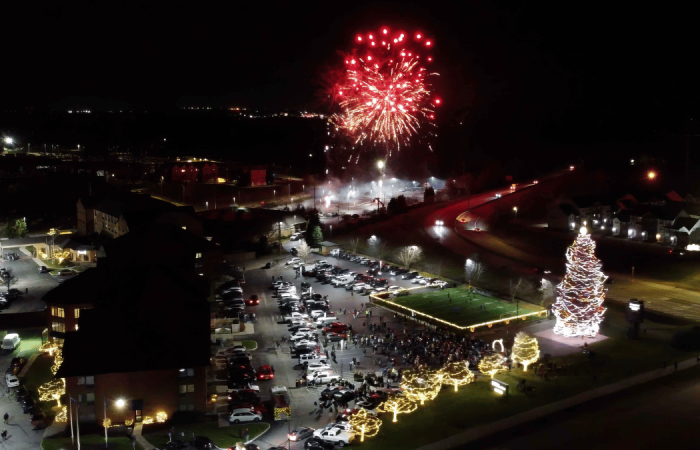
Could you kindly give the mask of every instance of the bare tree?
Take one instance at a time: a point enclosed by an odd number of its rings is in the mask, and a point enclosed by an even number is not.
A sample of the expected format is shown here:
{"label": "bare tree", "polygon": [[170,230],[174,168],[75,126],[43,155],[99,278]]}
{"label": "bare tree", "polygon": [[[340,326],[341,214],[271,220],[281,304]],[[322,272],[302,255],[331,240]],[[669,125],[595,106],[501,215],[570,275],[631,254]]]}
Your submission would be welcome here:
{"label": "bare tree", "polygon": [[555,287],[552,282],[544,278],[541,281],[541,286],[538,290],[542,293],[542,304],[544,305],[546,302],[554,297],[556,291]]}
{"label": "bare tree", "polygon": [[422,257],[422,251],[420,247],[416,246],[407,246],[402,248],[399,252],[397,256],[408,271],[412,263],[418,260]]}
{"label": "bare tree", "polygon": [[367,240],[368,248],[368,253],[376,258],[381,260],[384,255],[386,251],[386,243],[382,240],[381,240],[374,235]]}
{"label": "bare tree", "polygon": [[357,251],[359,244],[360,241],[359,238],[354,238],[350,240],[349,246],[352,253],[356,255]]}
{"label": "bare tree", "polygon": [[466,260],[465,267],[465,272],[468,282],[476,281],[482,276],[485,269],[484,264],[479,261],[475,258],[470,258]]}
{"label": "bare tree", "polygon": [[303,262],[306,263],[308,257],[312,250],[310,246],[304,241],[302,241],[297,247],[297,256],[302,259]]}
{"label": "bare tree", "polygon": [[515,282],[514,284],[513,280],[509,280],[509,284],[511,297],[511,301],[513,301],[516,295],[521,289],[523,286],[523,279],[519,278],[516,284]]}

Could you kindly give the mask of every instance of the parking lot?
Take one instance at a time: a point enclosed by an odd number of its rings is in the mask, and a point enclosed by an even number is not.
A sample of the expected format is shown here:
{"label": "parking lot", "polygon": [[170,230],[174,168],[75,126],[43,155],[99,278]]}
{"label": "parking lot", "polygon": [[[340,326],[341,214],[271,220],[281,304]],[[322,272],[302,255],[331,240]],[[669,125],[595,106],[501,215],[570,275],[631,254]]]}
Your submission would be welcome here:
{"label": "parking lot", "polygon": [[[45,305],[41,300],[46,293],[58,285],[59,280],[55,277],[47,273],[39,273],[38,266],[31,257],[21,252],[17,249],[12,249],[20,256],[20,260],[10,261],[0,261],[0,267],[3,267],[12,272],[17,279],[16,283],[9,287],[18,289],[22,294],[18,299],[11,302],[8,308],[0,311],[3,314],[19,313],[24,312],[40,311],[45,309]],[[7,292],[7,287],[3,285],[0,289],[1,292]]]}
{"label": "parking lot", "polygon": [[[262,448],[286,444],[288,430],[297,426],[323,428],[329,421],[328,412],[319,418],[313,412],[322,388],[306,387],[296,388],[296,380],[300,378],[302,369],[297,360],[292,358],[289,342],[277,344],[284,337],[289,337],[288,325],[279,323],[281,316],[276,299],[270,289],[271,281],[280,277],[294,284],[300,293],[303,280],[311,284],[313,292],[328,297],[331,309],[342,323],[352,324],[355,334],[368,334],[367,321],[363,315],[354,320],[350,312],[354,309],[360,310],[369,300],[368,295],[362,295],[318,282],[313,278],[295,277],[295,270],[290,266],[284,266],[284,260],[267,269],[262,269],[268,259],[257,262],[259,267],[246,270],[246,282],[243,286],[245,299],[254,294],[260,297],[260,305],[245,308],[247,313],[255,312],[257,318],[254,335],[244,337],[258,342],[258,349],[252,352],[252,366],[256,369],[263,365],[270,365],[275,367],[275,380],[258,381],[261,399],[268,400],[270,387],[274,385],[287,386],[291,398],[292,418],[290,422],[271,420],[269,414],[263,418],[271,423],[271,429],[255,442]],[[354,357],[359,361],[358,371],[379,371],[387,358],[372,354],[372,347],[342,349],[335,343],[336,363],[331,362],[333,370],[344,378],[352,380],[350,363]],[[366,273],[368,267],[341,259],[312,255],[307,258],[309,264],[322,259],[333,265],[359,273]],[[382,274],[381,278],[386,278],[389,286],[414,287],[418,285],[387,274]],[[372,308],[373,313],[370,322],[377,324],[382,310]],[[225,395],[219,402],[218,411],[225,417],[226,406]],[[393,321],[392,317],[384,317],[391,327],[403,326]],[[303,442],[292,442],[291,449],[303,449]],[[301,243],[297,241],[284,244],[285,251]],[[329,349],[323,348],[323,339],[319,339],[322,353]],[[288,252],[283,258],[292,259]],[[340,309],[347,310],[347,314],[340,313]],[[279,261],[281,256],[273,255]]]}

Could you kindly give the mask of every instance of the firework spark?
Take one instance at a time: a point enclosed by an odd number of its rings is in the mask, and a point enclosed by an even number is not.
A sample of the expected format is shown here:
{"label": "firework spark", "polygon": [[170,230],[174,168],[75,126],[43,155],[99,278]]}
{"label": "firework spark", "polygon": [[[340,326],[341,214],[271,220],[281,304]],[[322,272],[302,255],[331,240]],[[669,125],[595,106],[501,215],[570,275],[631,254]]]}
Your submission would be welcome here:
{"label": "firework spark", "polygon": [[343,58],[344,73],[338,84],[334,86],[333,97],[341,110],[330,118],[332,123],[354,141],[354,146],[361,147],[365,144],[385,148],[388,155],[392,152],[415,141],[424,142],[432,150],[429,143],[425,138],[435,133],[429,130],[434,126],[435,108],[441,104],[441,100],[433,96],[431,78],[438,75],[425,68],[433,62],[431,51],[435,43],[419,31],[410,36],[401,32],[393,32],[384,27],[379,33],[368,33],[356,36],[354,40],[356,47]]}

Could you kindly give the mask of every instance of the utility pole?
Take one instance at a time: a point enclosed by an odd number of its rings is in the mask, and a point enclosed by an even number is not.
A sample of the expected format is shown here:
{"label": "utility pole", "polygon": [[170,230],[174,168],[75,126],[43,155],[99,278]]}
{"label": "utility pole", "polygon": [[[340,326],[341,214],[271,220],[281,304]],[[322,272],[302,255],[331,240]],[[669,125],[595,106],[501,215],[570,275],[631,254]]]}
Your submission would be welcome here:
{"label": "utility pole", "polygon": [[278,243],[279,245],[278,250],[278,254],[282,255],[281,254],[282,247],[281,236],[281,222],[278,222]]}

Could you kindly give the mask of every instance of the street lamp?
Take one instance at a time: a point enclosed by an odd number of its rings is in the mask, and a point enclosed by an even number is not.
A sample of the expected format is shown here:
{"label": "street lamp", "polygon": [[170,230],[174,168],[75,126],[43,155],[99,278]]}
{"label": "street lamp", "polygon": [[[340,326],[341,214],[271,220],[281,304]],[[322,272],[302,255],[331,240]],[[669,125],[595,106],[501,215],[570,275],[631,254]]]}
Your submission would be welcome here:
{"label": "street lamp", "polygon": [[653,180],[655,179],[657,175],[656,172],[652,171],[649,171],[647,175],[647,176],[649,180]]}
{"label": "street lamp", "polygon": [[[108,434],[107,401],[106,394],[103,397],[104,406],[104,410],[103,425],[105,429],[105,445],[108,449]],[[125,406],[126,402],[125,400],[120,398],[115,401],[115,405],[120,409],[121,409]]]}
{"label": "street lamp", "polygon": [[515,214],[516,219],[517,217],[517,213],[518,209],[516,205],[515,207],[514,205],[513,210]]}
{"label": "street lamp", "polygon": [[208,209],[208,201],[205,202],[206,206],[207,211]]}
{"label": "street lamp", "polygon": [[12,145],[13,143],[13,138],[8,136],[4,138],[4,140],[5,144]]}
{"label": "street lamp", "polygon": [[378,161],[377,162],[377,167],[380,171],[381,170],[385,167],[385,165],[384,161],[380,160]]}

